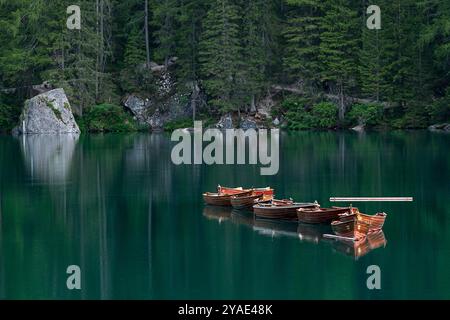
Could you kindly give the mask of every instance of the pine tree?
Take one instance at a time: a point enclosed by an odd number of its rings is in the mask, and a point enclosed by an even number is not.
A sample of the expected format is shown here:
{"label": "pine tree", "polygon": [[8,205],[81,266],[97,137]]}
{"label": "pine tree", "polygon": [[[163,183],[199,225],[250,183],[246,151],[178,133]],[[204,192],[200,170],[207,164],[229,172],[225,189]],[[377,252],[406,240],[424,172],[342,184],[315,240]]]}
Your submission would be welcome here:
{"label": "pine tree", "polygon": [[320,38],[320,58],[322,63],[321,78],[325,81],[332,90],[336,89],[339,99],[339,118],[342,122],[346,111],[344,98],[346,94],[351,88],[355,86],[355,80],[357,77],[357,56],[360,36],[358,32],[358,24],[356,10],[350,6],[351,2],[347,0],[333,1],[326,1],[325,14],[321,22],[321,27],[323,31]]}
{"label": "pine tree", "polygon": [[284,59],[284,69],[287,73],[289,79],[295,81],[301,80],[311,85],[318,85],[320,81],[320,77],[321,63],[319,57],[319,52],[321,29],[321,20],[323,15],[322,8],[322,1],[312,0],[288,0],[289,9],[285,28],[283,33],[286,43]]}
{"label": "pine tree", "polygon": [[202,0],[187,0],[182,2],[179,15],[177,16],[179,29],[177,33],[177,38],[176,55],[178,58],[177,71],[178,83],[182,86],[179,90],[186,89],[185,84],[191,92],[190,102],[193,120],[195,120],[198,105],[200,101],[200,94],[199,79],[200,81],[199,50],[200,38],[202,30],[202,22],[209,8],[209,3]]}
{"label": "pine tree", "polygon": [[[366,22],[368,18],[365,10],[369,5],[369,1],[364,1],[362,11],[361,27],[362,31],[361,46],[358,65],[359,69],[359,74],[360,88],[362,93],[365,98],[373,99],[374,101],[378,102],[383,98],[384,86],[383,76],[384,56],[383,54],[385,49],[383,40],[385,36],[385,33],[382,24],[381,29],[367,29]],[[384,8],[384,2],[382,2],[378,5]]]}
{"label": "pine tree", "polygon": [[29,97],[32,84],[42,83],[41,73],[51,66],[52,61],[50,57],[51,52],[50,47],[55,38],[54,26],[55,24],[54,20],[56,12],[54,7],[48,8],[44,2],[36,1],[16,0],[18,1],[0,1],[0,83],[6,88],[15,88],[17,94],[24,98]]}
{"label": "pine tree", "polygon": [[155,50],[155,56],[157,60],[160,60],[167,66],[170,57],[174,56],[176,44],[177,22],[177,17],[179,14],[179,8],[176,0],[155,0],[152,4],[153,10],[152,26],[155,30],[154,35],[157,46]]}
{"label": "pine tree", "polygon": [[255,109],[255,101],[259,95],[267,85],[270,68],[272,67],[275,48],[274,45],[276,38],[275,28],[277,19],[275,13],[273,0],[248,0],[244,5],[245,8],[242,26],[242,42],[243,71],[240,79],[240,89],[241,99],[245,104],[249,103],[253,112]]}
{"label": "pine tree", "polygon": [[237,110],[240,103],[239,98],[236,93],[239,85],[238,80],[241,76],[242,68],[242,61],[241,54],[242,50],[239,35],[240,28],[239,9],[232,0],[216,0],[209,11],[204,23],[204,30],[200,46],[200,59],[203,84],[209,96],[211,105],[225,111]]}
{"label": "pine tree", "polygon": [[[118,99],[115,93],[116,89],[111,76],[107,69],[112,55],[112,21],[112,4],[110,0],[98,0],[94,2],[87,0],[83,0],[79,2],[82,13],[81,30],[70,30],[66,28],[66,16],[60,16],[58,25],[60,32],[58,37],[53,44],[53,58],[56,66],[46,72],[46,76],[54,85],[63,87],[68,95],[76,112],[82,114],[84,108],[92,106],[99,102],[116,102]],[[63,13],[69,2],[64,1],[61,5]]]}

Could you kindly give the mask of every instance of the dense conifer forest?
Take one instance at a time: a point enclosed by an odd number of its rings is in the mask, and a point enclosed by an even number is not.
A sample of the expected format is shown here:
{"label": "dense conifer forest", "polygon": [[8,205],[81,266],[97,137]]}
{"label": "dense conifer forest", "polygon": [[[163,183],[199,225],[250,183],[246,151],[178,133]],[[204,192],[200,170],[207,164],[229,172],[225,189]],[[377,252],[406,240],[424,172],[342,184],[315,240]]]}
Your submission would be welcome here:
{"label": "dense conifer forest", "polygon": [[[124,96],[131,93],[152,97],[160,84],[154,70],[169,70],[179,93],[185,93],[186,103],[192,103],[195,116],[219,117],[225,113],[242,114],[251,113],[261,100],[271,96],[277,103],[271,110],[272,116],[285,119],[287,127],[293,129],[344,127],[363,123],[367,125],[394,128],[420,128],[450,120],[450,2],[437,0],[146,0],[55,0],[0,0],[0,128],[6,132],[16,124],[24,101],[33,95],[33,86],[45,82],[64,88],[79,120],[99,106],[120,106]],[[66,25],[69,15],[66,11],[71,4],[81,7],[81,30],[69,30]],[[366,10],[372,4],[381,8],[381,29],[369,29],[366,24],[369,15]]]}

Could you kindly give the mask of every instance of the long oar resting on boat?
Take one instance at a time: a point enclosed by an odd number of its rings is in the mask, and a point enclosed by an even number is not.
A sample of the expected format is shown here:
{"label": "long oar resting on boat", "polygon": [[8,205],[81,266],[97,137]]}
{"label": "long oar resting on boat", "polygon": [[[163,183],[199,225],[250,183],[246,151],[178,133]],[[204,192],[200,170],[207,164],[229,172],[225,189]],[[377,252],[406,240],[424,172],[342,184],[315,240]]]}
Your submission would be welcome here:
{"label": "long oar resting on boat", "polygon": [[231,198],[231,204],[234,209],[243,210],[252,210],[254,205],[260,203],[265,203],[269,202],[273,199],[274,195],[274,190],[269,187],[265,188],[260,188],[252,189],[252,193],[249,195],[233,195]]}
{"label": "long oar resting on boat", "polygon": [[317,208],[321,206],[317,202],[313,203],[297,203],[291,200],[277,200],[273,199],[270,203],[260,203],[253,206],[253,209],[256,217],[262,218],[275,219],[293,220],[297,220],[297,215],[296,211],[301,208]]}

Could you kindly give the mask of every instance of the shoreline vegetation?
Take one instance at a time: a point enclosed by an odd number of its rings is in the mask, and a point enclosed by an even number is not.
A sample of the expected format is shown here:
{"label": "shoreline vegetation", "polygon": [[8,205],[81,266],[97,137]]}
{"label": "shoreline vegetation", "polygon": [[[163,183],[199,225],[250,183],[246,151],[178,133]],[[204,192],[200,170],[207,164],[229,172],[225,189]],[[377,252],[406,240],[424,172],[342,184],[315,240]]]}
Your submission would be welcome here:
{"label": "shoreline vegetation", "polygon": [[19,0],[0,3],[0,99],[0,132],[9,132],[17,126],[23,107],[28,99],[55,88],[63,88],[82,132],[171,131],[178,128],[192,127],[194,119],[204,121],[205,127],[234,128],[263,128],[275,127],[287,130],[334,130],[354,128],[364,130],[424,129],[436,124],[431,129],[448,131],[450,120],[450,33],[445,25],[450,18],[450,6],[443,1],[381,0],[376,3],[381,9],[381,29],[368,30],[366,7],[356,0],[266,0],[254,1],[220,0],[152,1],[80,0],[81,30],[70,30],[66,27],[68,0],[56,0],[49,6],[46,2]]}

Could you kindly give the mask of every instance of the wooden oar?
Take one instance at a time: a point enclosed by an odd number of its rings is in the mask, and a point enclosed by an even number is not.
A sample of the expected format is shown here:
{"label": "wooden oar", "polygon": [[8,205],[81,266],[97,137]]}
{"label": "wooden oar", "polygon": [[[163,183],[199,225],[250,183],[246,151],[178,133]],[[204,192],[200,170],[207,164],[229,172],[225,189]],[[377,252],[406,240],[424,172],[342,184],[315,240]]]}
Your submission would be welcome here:
{"label": "wooden oar", "polygon": [[330,234],[324,234],[323,237],[326,238],[340,240],[356,242],[357,240],[356,238],[348,237],[339,236]]}

